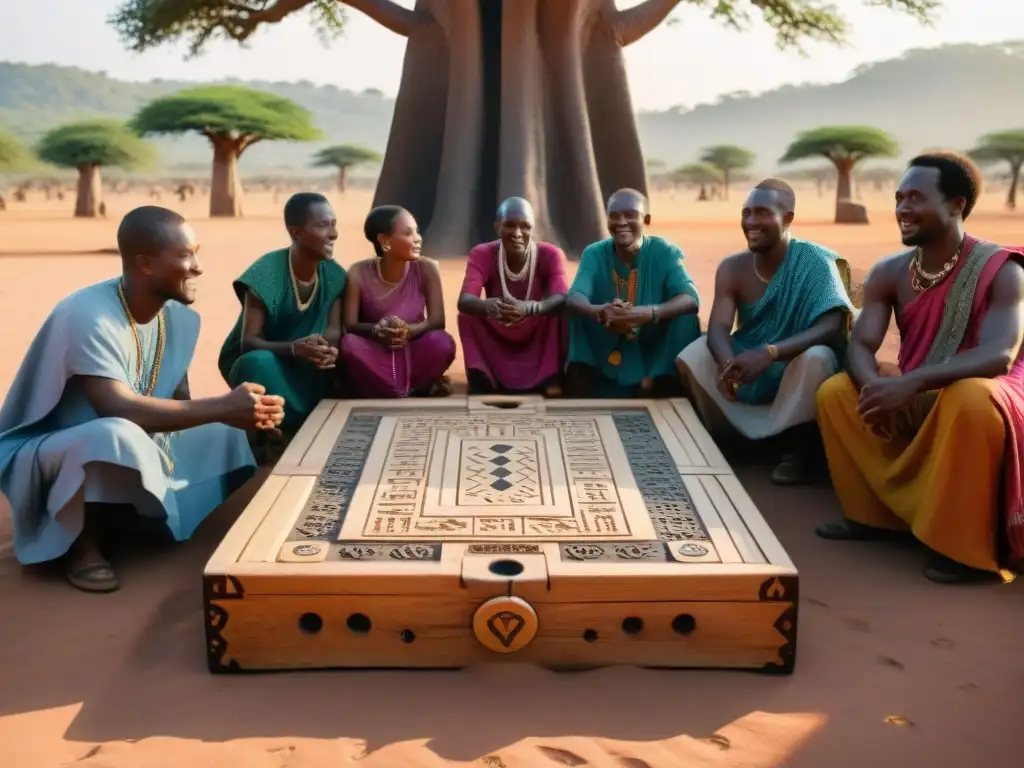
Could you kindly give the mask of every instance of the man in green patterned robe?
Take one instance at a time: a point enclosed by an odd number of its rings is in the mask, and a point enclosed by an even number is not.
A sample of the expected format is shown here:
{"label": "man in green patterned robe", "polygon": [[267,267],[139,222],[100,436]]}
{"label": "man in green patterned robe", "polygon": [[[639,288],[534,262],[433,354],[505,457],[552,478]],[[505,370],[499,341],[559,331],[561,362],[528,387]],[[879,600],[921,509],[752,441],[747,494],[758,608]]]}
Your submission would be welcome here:
{"label": "man in green patterned robe", "polygon": [[294,434],[321,399],[335,392],[335,370],[342,328],[341,301],[348,273],[333,260],[334,244],[338,237],[337,219],[326,197],[316,193],[299,193],[291,197],[284,207],[284,220],[291,239],[291,246],[269,252],[256,260],[232,285],[242,306],[239,317],[223,345],[218,362],[220,373],[231,387],[242,381],[260,383],[268,393],[284,397],[287,413],[280,429],[287,434]]}
{"label": "man in green patterned robe", "polygon": [[829,249],[789,234],[795,214],[795,195],[787,183],[771,178],[758,184],[745,199],[741,222],[749,250],[724,259],[717,269],[714,299],[706,336],[680,352],[676,362],[696,409],[710,432],[737,432],[745,438],[758,440],[785,433],[786,450],[771,477],[777,484],[795,484],[805,480],[806,451],[798,448],[808,437],[804,426],[815,422],[815,397],[818,387],[838,370],[844,354],[852,306],[840,273],[841,259]]}

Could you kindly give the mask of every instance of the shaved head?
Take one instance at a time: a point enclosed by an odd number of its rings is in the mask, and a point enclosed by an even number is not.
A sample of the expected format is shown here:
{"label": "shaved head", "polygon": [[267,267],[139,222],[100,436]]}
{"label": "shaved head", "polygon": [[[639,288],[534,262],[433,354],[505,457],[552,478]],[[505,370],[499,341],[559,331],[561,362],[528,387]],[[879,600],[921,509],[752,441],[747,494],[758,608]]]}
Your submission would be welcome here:
{"label": "shaved head", "polygon": [[534,218],[534,211],[530,202],[523,198],[519,197],[511,197],[504,200],[499,206],[496,213],[496,221],[500,223],[507,220],[528,221],[533,222]]}
{"label": "shaved head", "polygon": [[630,211],[635,211],[645,216],[649,213],[648,206],[648,201],[645,195],[637,190],[630,188],[623,188],[613,193],[609,198],[607,204],[607,213]]}
{"label": "shaved head", "polygon": [[123,261],[127,266],[138,256],[156,256],[169,247],[178,244],[181,238],[180,229],[186,222],[185,218],[172,210],[158,206],[143,206],[134,209],[125,215],[120,224],[117,233],[117,244]]}
{"label": "shaved head", "polygon": [[769,253],[781,247],[787,242],[788,232],[795,215],[795,193],[787,183],[778,179],[770,178],[759,183],[750,191],[744,203],[741,215],[741,226],[747,240],[749,250],[753,253]]}
{"label": "shaved head", "polygon": [[782,213],[795,212],[796,197],[793,188],[784,181],[776,178],[769,178],[762,181],[755,186],[751,194],[757,194],[759,199],[765,200],[773,199],[776,205]]}

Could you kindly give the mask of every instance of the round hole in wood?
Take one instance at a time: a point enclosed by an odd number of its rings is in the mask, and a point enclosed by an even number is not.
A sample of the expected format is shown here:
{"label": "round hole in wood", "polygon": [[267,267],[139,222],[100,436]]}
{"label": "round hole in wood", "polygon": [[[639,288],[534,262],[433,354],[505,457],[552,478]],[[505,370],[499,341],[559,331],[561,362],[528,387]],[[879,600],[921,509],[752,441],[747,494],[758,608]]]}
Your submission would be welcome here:
{"label": "round hole in wood", "polygon": [[346,623],[349,630],[357,634],[365,634],[370,631],[372,625],[370,619],[366,615],[359,613],[353,613],[347,618]]}
{"label": "round hole in wood", "polygon": [[587,628],[584,632],[582,636],[584,641],[591,643],[596,642],[598,638],[598,634],[596,630]]}
{"label": "round hole in wood", "polygon": [[485,401],[485,406],[502,409],[517,409],[521,404],[517,401]]}
{"label": "round hole in wood", "polygon": [[680,635],[688,635],[694,631],[696,627],[696,622],[694,617],[689,614],[678,614],[673,620],[671,624],[673,631]]}
{"label": "round hole in wood", "polygon": [[524,571],[524,566],[516,560],[503,559],[493,561],[489,566],[490,573],[500,576],[515,576],[520,574]]}
{"label": "round hole in wood", "polygon": [[414,642],[416,638],[415,634],[412,630],[408,629],[404,629],[399,633],[400,639],[403,643],[410,643]]}
{"label": "round hole in wood", "polygon": [[644,623],[642,619],[638,617],[626,617],[622,623],[622,629],[625,634],[630,635],[635,635],[640,633],[643,629]]}
{"label": "round hole in wood", "polygon": [[323,624],[322,618],[319,614],[310,612],[311,613],[304,613],[299,619],[298,624],[300,631],[306,634],[315,634],[321,631]]}

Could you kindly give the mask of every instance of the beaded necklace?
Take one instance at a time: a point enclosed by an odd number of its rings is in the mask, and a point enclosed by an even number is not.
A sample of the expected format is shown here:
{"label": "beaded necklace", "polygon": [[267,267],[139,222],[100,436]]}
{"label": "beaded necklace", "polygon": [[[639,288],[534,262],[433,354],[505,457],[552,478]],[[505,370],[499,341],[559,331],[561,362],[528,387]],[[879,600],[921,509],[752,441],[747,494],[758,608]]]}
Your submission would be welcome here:
{"label": "beaded necklace", "polygon": [[136,321],[131,312],[127,302],[122,279],[118,284],[118,291],[120,300],[129,322],[136,346],[136,376],[135,389],[138,394],[146,396],[152,396],[157,382],[164,355],[165,345],[165,324],[163,307],[159,312],[157,316],[158,325],[157,330],[157,348],[154,362],[146,389],[142,385],[144,352],[138,327]]}

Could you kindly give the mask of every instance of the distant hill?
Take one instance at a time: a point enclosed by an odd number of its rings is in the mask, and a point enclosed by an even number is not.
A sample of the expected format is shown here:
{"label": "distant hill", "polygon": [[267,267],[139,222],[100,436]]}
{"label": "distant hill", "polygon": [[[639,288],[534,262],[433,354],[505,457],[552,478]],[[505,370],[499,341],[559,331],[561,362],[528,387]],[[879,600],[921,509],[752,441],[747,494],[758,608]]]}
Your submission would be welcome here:
{"label": "distant hill", "polygon": [[[673,109],[638,113],[638,123],[646,156],[674,165],[693,160],[703,146],[714,143],[737,143],[756,152],[758,169],[769,173],[793,136],[799,131],[822,124],[867,123],[890,131],[901,142],[904,160],[918,150],[936,145],[966,148],[985,132],[1024,126],[1024,101],[1020,97],[1020,83],[1024,81],[1024,41],[982,46],[965,44],[910,51],[899,58],[864,66],[847,81],[835,84],[786,86],[760,95],[737,93],[689,110]],[[0,63],[0,125],[29,141],[35,141],[49,128],[70,120],[90,116],[128,117],[152,98],[196,84],[161,80],[144,83],[125,82],[73,67]],[[313,145],[272,142],[254,147],[243,158],[244,172],[308,169],[311,154],[325,143],[359,143],[383,151],[395,102],[376,91],[358,93],[308,82],[280,83],[253,81],[244,84],[288,97],[310,110],[328,141]],[[197,137],[158,140],[165,166],[186,169],[208,168],[211,157],[205,141]]]}

